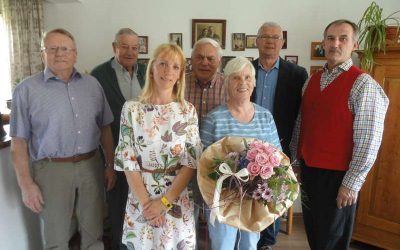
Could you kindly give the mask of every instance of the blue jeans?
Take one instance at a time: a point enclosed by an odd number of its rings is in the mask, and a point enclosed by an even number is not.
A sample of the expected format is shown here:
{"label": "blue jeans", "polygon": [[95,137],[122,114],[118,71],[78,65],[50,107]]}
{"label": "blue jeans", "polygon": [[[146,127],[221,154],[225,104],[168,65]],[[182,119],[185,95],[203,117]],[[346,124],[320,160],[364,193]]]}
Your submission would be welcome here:
{"label": "blue jeans", "polygon": [[266,245],[267,246],[272,246],[276,244],[276,238],[280,228],[280,218],[277,218],[274,223],[273,223],[262,231],[261,234],[261,236],[258,245],[259,248]]}
{"label": "blue jeans", "polygon": [[258,232],[253,232],[253,233],[241,230],[225,224],[219,223],[218,220],[215,220],[214,226],[208,221],[210,212],[207,208],[206,213],[208,223],[208,229],[211,242],[212,250],[232,250],[236,249],[235,246],[239,246],[240,250],[257,250],[257,242],[259,241],[260,235]]}

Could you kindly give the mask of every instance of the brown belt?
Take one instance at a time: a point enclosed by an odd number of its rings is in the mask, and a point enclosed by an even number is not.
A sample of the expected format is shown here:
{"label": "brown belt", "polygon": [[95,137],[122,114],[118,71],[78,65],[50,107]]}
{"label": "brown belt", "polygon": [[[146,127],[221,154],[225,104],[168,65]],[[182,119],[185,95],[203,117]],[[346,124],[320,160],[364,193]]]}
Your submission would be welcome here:
{"label": "brown belt", "polygon": [[91,151],[90,152],[77,155],[69,157],[57,158],[44,158],[48,161],[53,162],[72,162],[74,163],[89,159],[93,157],[96,154],[97,150],[96,148],[95,150]]}
{"label": "brown belt", "polygon": [[141,166],[141,164],[139,164],[140,168],[143,172],[156,173],[170,173],[180,169],[183,166],[179,164],[176,165],[176,166],[164,169],[151,169],[153,170],[147,169]]}

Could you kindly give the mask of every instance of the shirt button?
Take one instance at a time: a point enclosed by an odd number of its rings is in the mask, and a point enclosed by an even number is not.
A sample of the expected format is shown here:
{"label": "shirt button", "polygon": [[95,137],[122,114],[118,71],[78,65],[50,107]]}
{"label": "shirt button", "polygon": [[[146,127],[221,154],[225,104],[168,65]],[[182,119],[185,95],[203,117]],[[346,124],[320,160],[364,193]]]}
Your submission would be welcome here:
{"label": "shirt button", "polygon": [[203,101],[203,104],[207,103],[205,102],[207,101]]}
{"label": "shirt button", "polygon": [[82,147],[78,147],[78,150],[82,149],[80,148]]}
{"label": "shirt button", "polygon": [[76,98],[72,97],[71,96],[71,100],[74,100]]}
{"label": "shirt button", "polygon": [[80,131],[76,132],[79,134],[82,132]]}
{"label": "shirt button", "polygon": [[203,92],[206,92],[207,91],[205,87],[203,90]]}
{"label": "shirt button", "polygon": [[75,117],[78,117],[78,114],[76,114]]}

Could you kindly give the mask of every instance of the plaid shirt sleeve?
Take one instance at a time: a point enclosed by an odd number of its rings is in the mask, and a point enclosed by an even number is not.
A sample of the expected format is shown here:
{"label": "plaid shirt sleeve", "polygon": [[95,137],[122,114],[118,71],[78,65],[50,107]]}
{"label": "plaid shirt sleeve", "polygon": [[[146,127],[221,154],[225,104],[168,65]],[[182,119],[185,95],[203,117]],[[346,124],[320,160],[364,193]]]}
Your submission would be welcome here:
{"label": "plaid shirt sleeve", "polygon": [[361,74],[356,80],[350,92],[349,106],[354,115],[353,131],[353,138],[354,144],[352,158],[349,168],[343,180],[342,184],[354,191],[359,191],[363,184],[367,175],[374,163],[381,143],[384,126],[385,115],[389,104],[389,101],[383,90],[375,80],[369,74]]}

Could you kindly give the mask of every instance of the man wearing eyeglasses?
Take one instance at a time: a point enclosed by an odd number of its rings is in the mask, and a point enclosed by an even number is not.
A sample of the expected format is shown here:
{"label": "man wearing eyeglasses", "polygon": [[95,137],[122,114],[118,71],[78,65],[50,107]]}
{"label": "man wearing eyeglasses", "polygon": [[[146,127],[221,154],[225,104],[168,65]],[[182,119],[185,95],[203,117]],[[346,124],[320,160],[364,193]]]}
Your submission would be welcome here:
{"label": "man wearing eyeglasses", "polygon": [[[134,99],[139,95],[144,84],[146,67],[145,65],[137,63],[139,48],[139,41],[138,34],[129,28],[123,28],[118,31],[112,44],[113,51],[115,56],[106,62],[95,67],[91,73],[99,81],[103,88],[114,116],[114,121],[111,125],[115,145],[117,145],[119,136],[121,109],[126,100]],[[106,193],[107,198],[108,210],[111,228],[111,234],[112,240],[111,244],[113,250],[122,249],[126,248],[121,243],[124,216],[128,193],[128,185],[124,173],[116,171],[117,178],[115,187]],[[113,168],[113,163],[109,166]]]}
{"label": "man wearing eyeglasses", "polygon": [[[44,226],[44,249],[68,249],[72,222],[72,218],[76,215],[79,230],[81,237],[81,249],[103,249],[102,237],[103,233],[103,220],[104,186],[109,190],[114,186],[115,176],[113,168],[105,168],[97,148],[101,144],[107,165],[113,161],[113,144],[110,123],[114,120],[102,88],[94,77],[79,73],[74,67],[77,56],[76,46],[73,36],[67,31],[63,29],[55,29],[45,34],[42,40],[42,57],[45,67],[44,71],[30,77],[21,82],[14,90],[10,125],[12,140],[11,150],[18,183],[21,190],[23,202],[32,211],[39,214]],[[29,167],[31,162],[32,168],[32,176]]]}
{"label": "man wearing eyeglasses", "polygon": [[[271,22],[266,22],[259,28],[257,36],[256,43],[259,53],[259,58],[252,62],[256,70],[256,88],[252,95],[251,100],[269,110],[273,115],[277,128],[283,151],[286,154],[290,157],[289,143],[290,143],[295,122],[301,102],[301,93],[302,87],[306,80],[308,75],[305,69],[301,67],[282,59],[279,55],[284,43],[282,28],[277,23]],[[261,232],[260,239],[258,243],[258,249],[270,249],[276,242],[276,237],[279,231],[280,223],[279,217],[274,223]]]}

